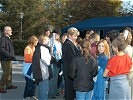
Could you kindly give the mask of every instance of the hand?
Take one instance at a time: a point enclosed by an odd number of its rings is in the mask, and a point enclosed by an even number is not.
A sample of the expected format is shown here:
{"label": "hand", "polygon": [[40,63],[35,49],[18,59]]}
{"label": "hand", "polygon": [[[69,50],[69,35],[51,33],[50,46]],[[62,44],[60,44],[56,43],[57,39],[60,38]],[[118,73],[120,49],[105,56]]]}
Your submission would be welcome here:
{"label": "hand", "polygon": [[38,85],[39,85],[39,81],[40,82],[44,79],[35,79],[35,83]]}

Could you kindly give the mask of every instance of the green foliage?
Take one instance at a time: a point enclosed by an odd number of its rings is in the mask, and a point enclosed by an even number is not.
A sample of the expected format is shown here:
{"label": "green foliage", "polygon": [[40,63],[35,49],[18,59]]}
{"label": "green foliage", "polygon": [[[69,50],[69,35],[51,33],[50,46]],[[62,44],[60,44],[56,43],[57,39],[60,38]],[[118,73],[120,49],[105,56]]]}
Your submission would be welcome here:
{"label": "green foliage", "polygon": [[24,16],[22,20],[23,32],[23,38],[24,40],[28,39],[31,35],[38,35],[44,32],[45,28],[51,25],[55,27],[59,27],[62,28],[73,23],[90,18],[99,17],[104,17],[119,16],[121,15],[120,12],[122,2],[119,0],[3,0],[1,1],[4,7],[4,13],[0,13],[0,29],[1,29],[6,25],[10,25],[13,29],[13,39],[17,39],[19,38],[20,28],[20,22],[19,13],[23,12],[24,14]]}
{"label": "green foliage", "polygon": [[1,14],[1,17],[0,22],[2,22],[0,26],[1,26],[1,30],[5,25],[10,25],[13,29],[13,34],[14,34],[13,38],[16,39],[18,39],[20,31],[20,15],[19,15],[22,11],[24,14],[24,16],[22,20],[23,32],[23,39],[25,39],[25,40],[30,36],[34,34],[34,35],[39,34],[41,34],[44,30],[44,28],[48,25],[45,23],[46,21],[44,9],[44,2],[41,1],[43,0],[3,0],[2,3],[5,8],[4,9],[4,13]]}
{"label": "green foliage", "polygon": [[24,54],[24,49],[27,45],[27,41],[25,40],[20,41],[18,40],[14,40],[13,42],[15,53],[15,55],[23,56]]}
{"label": "green foliage", "polygon": [[105,17],[118,16],[119,14],[119,9],[117,9],[121,7],[121,2],[117,0],[84,0],[84,2],[81,0],[73,1],[75,0],[69,0],[67,3],[67,11],[68,15],[71,15],[72,17],[70,21],[71,24],[76,22],[79,21],[84,20],[89,18],[100,17]]}

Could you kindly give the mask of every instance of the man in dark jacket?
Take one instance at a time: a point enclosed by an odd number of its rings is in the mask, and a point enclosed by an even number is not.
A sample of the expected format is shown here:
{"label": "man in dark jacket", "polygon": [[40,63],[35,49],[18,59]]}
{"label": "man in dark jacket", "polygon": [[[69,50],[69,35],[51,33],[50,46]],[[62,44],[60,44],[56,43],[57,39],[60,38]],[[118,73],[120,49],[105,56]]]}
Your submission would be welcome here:
{"label": "man in dark jacket", "polygon": [[72,60],[76,55],[77,57],[77,55],[79,51],[76,47],[75,43],[78,35],[79,35],[79,31],[75,28],[73,27],[69,29],[68,28],[67,35],[68,33],[68,37],[65,41],[62,48],[63,60],[63,71],[65,83],[65,100],[74,100],[75,94],[74,90],[73,89],[73,81],[69,76],[69,71],[71,70],[70,65]]}
{"label": "man in dark jacket", "polygon": [[5,25],[4,30],[2,37],[0,39],[0,59],[3,72],[0,82],[0,93],[6,93],[6,90],[5,91],[4,87],[6,84],[6,89],[16,89],[18,87],[14,86],[13,87],[12,80],[12,65],[11,61],[14,60],[15,60],[14,48],[11,39],[10,41],[10,37],[12,34],[12,30],[10,26],[6,26]]}

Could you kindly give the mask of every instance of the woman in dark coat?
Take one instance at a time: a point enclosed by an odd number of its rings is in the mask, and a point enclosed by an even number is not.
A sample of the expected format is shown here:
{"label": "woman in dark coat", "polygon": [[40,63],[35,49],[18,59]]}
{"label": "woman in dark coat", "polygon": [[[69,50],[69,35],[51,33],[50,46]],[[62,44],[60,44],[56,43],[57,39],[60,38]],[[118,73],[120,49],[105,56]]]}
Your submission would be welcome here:
{"label": "woman in dark coat", "polygon": [[93,78],[97,75],[98,71],[98,67],[96,59],[90,55],[89,51],[90,47],[90,45],[89,41],[85,40],[84,39],[81,43],[81,54],[74,58],[71,64],[70,77],[74,80],[73,84],[73,88],[76,92],[76,100],[90,100],[91,98],[91,94],[94,87],[94,83]]}

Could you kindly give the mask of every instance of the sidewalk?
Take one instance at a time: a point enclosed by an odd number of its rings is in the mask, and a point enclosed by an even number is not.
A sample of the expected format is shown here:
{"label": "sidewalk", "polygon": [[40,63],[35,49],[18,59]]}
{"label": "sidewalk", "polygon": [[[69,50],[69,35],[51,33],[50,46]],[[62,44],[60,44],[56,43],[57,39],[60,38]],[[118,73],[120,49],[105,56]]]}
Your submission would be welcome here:
{"label": "sidewalk", "polygon": [[[17,59],[19,59],[19,61],[13,61],[12,76],[13,85],[17,86],[19,88],[15,89],[7,90],[7,93],[3,93],[1,94],[0,92],[0,100],[23,100],[23,96],[25,85],[25,80],[23,75],[22,74],[22,67],[23,57],[21,56],[17,56]],[[48,99],[51,100],[64,100],[63,95],[59,96],[58,96],[54,99]],[[1,79],[2,72],[1,67],[1,63],[0,65],[0,77]],[[37,88],[36,91],[37,93]]]}
{"label": "sidewalk", "polygon": [[[25,80],[23,75],[22,74],[22,64],[16,63],[16,60],[15,63],[13,63],[12,77],[13,85],[17,86],[17,89],[11,89],[7,90],[7,93],[0,93],[0,100],[23,100],[23,93],[25,85]],[[0,78],[2,74],[1,65],[0,63],[0,65]]]}

